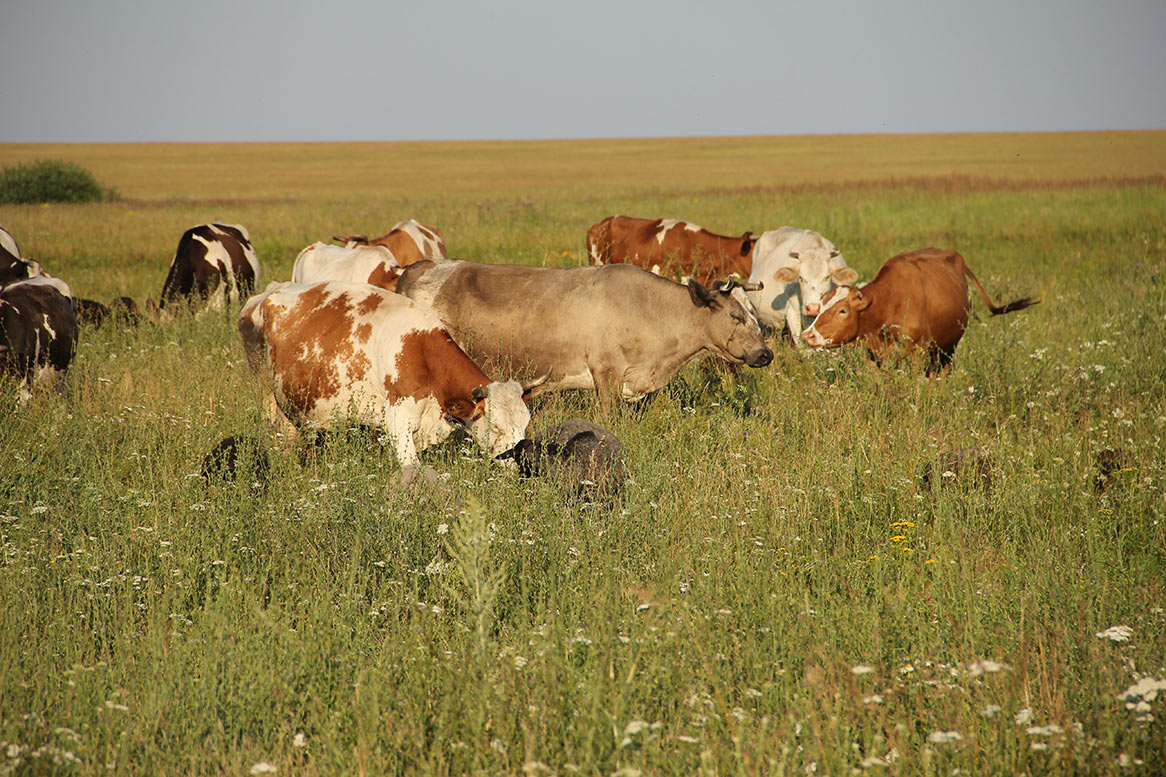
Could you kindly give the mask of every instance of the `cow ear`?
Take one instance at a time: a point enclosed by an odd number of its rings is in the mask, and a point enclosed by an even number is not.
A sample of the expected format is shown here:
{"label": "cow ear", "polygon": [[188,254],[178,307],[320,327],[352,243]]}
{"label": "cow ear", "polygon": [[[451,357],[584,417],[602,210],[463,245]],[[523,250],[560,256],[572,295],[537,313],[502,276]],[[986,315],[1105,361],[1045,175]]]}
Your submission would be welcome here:
{"label": "cow ear", "polygon": [[837,248],[833,248],[828,257],[832,259],[840,256],[840,252]]}
{"label": "cow ear", "polygon": [[706,288],[698,282],[691,279],[687,285],[691,300],[696,307],[708,307],[713,303],[714,298]]}
{"label": "cow ear", "polygon": [[831,277],[838,285],[847,285],[855,283],[858,277],[857,273],[854,269],[847,267],[843,267],[831,270]]}
{"label": "cow ear", "polygon": [[871,303],[871,299],[860,291],[857,291],[854,298],[852,307],[857,312],[863,311],[870,307]]}
{"label": "cow ear", "polygon": [[782,283],[791,283],[797,279],[797,269],[793,267],[783,267],[774,274],[774,279]]}
{"label": "cow ear", "polygon": [[792,250],[789,254],[790,257],[796,259],[800,259],[800,255],[799,252],[792,252]]}
{"label": "cow ear", "polygon": [[742,237],[742,243],[740,251],[740,257],[748,256],[752,251],[757,241],[753,236],[752,231],[746,231]]}

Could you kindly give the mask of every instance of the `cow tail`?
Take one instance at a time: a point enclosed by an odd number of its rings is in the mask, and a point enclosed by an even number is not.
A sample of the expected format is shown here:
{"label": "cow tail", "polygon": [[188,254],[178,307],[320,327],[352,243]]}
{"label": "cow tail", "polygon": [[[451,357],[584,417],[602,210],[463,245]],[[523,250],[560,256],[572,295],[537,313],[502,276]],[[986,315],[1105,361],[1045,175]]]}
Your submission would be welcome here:
{"label": "cow tail", "polygon": [[591,265],[603,265],[610,262],[611,244],[611,227],[612,217],[609,217],[589,228],[587,235],[587,242],[589,261]]}
{"label": "cow tail", "polygon": [[981,283],[969,267],[965,263],[964,268],[965,275],[972,280],[981,297],[993,315],[999,315],[1008,313],[1027,308],[1040,302],[1032,298],[1024,298],[1012,301],[1001,306],[997,306],[992,302]]}

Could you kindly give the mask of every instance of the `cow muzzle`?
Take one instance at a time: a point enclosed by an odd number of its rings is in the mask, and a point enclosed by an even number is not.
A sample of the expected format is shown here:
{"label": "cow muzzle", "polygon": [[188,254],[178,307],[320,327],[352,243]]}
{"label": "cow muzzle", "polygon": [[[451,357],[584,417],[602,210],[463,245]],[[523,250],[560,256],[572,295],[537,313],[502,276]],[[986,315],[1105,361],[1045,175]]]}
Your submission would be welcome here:
{"label": "cow muzzle", "polygon": [[745,364],[750,367],[758,368],[767,366],[773,361],[773,354],[772,350],[764,346],[760,349],[746,355]]}
{"label": "cow muzzle", "polygon": [[809,345],[813,347],[822,347],[826,345],[825,339],[814,329],[810,329],[803,332],[802,335],[803,340]]}
{"label": "cow muzzle", "polygon": [[820,305],[818,304],[811,303],[804,306],[804,315],[808,317],[815,317],[819,314],[820,310]]}

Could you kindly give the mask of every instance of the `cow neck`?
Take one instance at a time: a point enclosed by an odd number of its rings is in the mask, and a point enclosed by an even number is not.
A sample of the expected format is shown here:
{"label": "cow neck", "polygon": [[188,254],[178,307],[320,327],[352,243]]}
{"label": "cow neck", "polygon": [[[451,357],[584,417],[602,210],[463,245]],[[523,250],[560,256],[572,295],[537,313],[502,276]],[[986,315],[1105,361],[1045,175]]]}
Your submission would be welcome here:
{"label": "cow neck", "polygon": [[473,404],[472,391],[478,386],[487,385],[491,382],[489,378],[465,353],[454,341],[447,332],[438,329],[440,336],[427,339],[427,363],[430,367],[430,377],[443,405],[449,400],[455,398],[464,399]]}

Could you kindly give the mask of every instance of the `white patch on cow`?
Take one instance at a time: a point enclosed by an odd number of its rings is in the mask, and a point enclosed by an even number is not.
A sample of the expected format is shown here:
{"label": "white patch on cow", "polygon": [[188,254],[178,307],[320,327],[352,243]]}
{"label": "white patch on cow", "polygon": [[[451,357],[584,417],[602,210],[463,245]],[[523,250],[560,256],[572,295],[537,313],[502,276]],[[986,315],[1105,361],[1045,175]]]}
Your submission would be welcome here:
{"label": "white patch on cow", "polygon": [[592,265],[603,265],[604,263],[600,254],[598,244],[593,244],[589,246],[589,253]]}
{"label": "white patch on cow", "polygon": [[292,282],[310,284],[325,281],[334,281],[366,283],[375,271],[387,272],[400,267],[396,258],[388,248],[377,245],[337,246],[321,242],[317,242],[303,249],[297,257],[293,268]]}
{"label": "white patch on cow", "polygon": [[48,333],[50,343],[56,339],[57,335],[56,331],[52,327],[48,313],[42,314],[43,324],[43,329]]}
{"label": "white patch on cow", "polygon": [[442,287],[448,277],[460,265],[457,261],[437,263],[425,271],[424,282],[419,284],[408,296],[425,309],[433,309],[435,297]]}
{"label": "white patch on cow", "polygon": [[700,231],[703,228],[690,222],[674,219],[662,219],[661,224],[656,236],[657,242],[662,245],[667,232],[675,226],[682,225],[684,230],[694,232]]}

